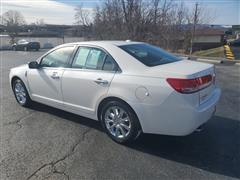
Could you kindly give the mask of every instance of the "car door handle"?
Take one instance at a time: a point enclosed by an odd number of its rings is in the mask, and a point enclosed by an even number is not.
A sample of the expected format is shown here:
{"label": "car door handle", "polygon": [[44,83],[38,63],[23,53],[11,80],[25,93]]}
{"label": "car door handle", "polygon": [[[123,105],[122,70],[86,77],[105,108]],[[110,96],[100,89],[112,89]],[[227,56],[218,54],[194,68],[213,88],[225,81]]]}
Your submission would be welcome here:
{"label": "car door handle", "polygon": [[51,76],[52,79],[59,79],[60,77],[57,72],[53,72],[53,74]]}
{"label": "car door handle", "polygon": [[99,78],[93,82],[95,82],[95,83],[103,85],[107,85],[108,83],[108,81],[106,80],[104,80],[100,78]]}

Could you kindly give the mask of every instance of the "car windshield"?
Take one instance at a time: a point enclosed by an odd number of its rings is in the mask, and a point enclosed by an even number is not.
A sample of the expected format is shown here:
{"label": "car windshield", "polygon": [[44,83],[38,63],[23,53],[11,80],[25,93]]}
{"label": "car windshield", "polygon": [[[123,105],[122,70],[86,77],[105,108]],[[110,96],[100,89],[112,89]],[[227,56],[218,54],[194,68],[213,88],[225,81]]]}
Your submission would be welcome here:
{"label": "car windshield", "polygon": [[146,65],[147,66],[155,66],[170,63],[175,62],[181,60],[181,58],[175,56],[169,53],[158,47],[147,44],[132,44],[128,45],[124,45],[120,46],[119,47],[126,52],[134,57],[142,63]]}

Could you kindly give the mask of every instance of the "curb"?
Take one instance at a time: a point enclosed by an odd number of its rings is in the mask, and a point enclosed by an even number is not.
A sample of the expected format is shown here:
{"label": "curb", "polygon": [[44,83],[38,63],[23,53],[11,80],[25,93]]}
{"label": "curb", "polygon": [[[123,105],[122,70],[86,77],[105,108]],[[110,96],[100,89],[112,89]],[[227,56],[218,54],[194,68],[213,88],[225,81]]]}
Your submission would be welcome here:
{"label": "curb", "polygon": [[240,65],[240,60],[232,60],[226,59],[218,60],[206,59],[202,58],[198,58],[193,60],[203,62],[209,63],[222,64],[235,64]]}
{"label": "curb", "polygon": [[197,61],[203,62],[212,63],[220,64],[224,62],[223,60],[213,60],[207,59],[197,58]]}

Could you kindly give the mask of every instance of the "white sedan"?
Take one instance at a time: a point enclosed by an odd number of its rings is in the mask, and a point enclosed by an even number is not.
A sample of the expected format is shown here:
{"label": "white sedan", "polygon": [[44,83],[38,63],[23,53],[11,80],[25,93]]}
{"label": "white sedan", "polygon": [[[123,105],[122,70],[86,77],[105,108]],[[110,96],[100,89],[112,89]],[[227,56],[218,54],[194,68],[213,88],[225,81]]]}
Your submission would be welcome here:
{"label": "white sedan", "polygon": [[17,101],[21,106],[30,106],[32,101],[38,102],[96,120],[99,120],[107,134],[114,140],[119,143],[127,143],[137,138],[141,132],[149,133],[182,136],[190,134],[209,120],[214,113],[221,93],[219,88],[215,86],[215,69],[213,65],[185,60],[182,60],[157,47],[141,42],[119,41],[97,41],[93,42],[88,42],[72,43],[61,45],[47,52],[37,60],[10,70],[10,83]]}

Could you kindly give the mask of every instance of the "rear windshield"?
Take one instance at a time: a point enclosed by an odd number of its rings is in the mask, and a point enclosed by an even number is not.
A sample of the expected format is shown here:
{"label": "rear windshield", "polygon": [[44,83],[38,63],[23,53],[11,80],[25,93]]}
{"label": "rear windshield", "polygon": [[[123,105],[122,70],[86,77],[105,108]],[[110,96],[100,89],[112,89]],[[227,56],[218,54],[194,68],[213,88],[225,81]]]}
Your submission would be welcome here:
{"label": "rear windshield", "polygon": [[131,44],[129,45],[125,45],[119,46],[120,48],[126,52],[134,57],[142,63],[146,65],[147,66],[155,66],[169,63],[174,62],[181,60],[181,59],[169,53],[158,47],[147,44]]}

